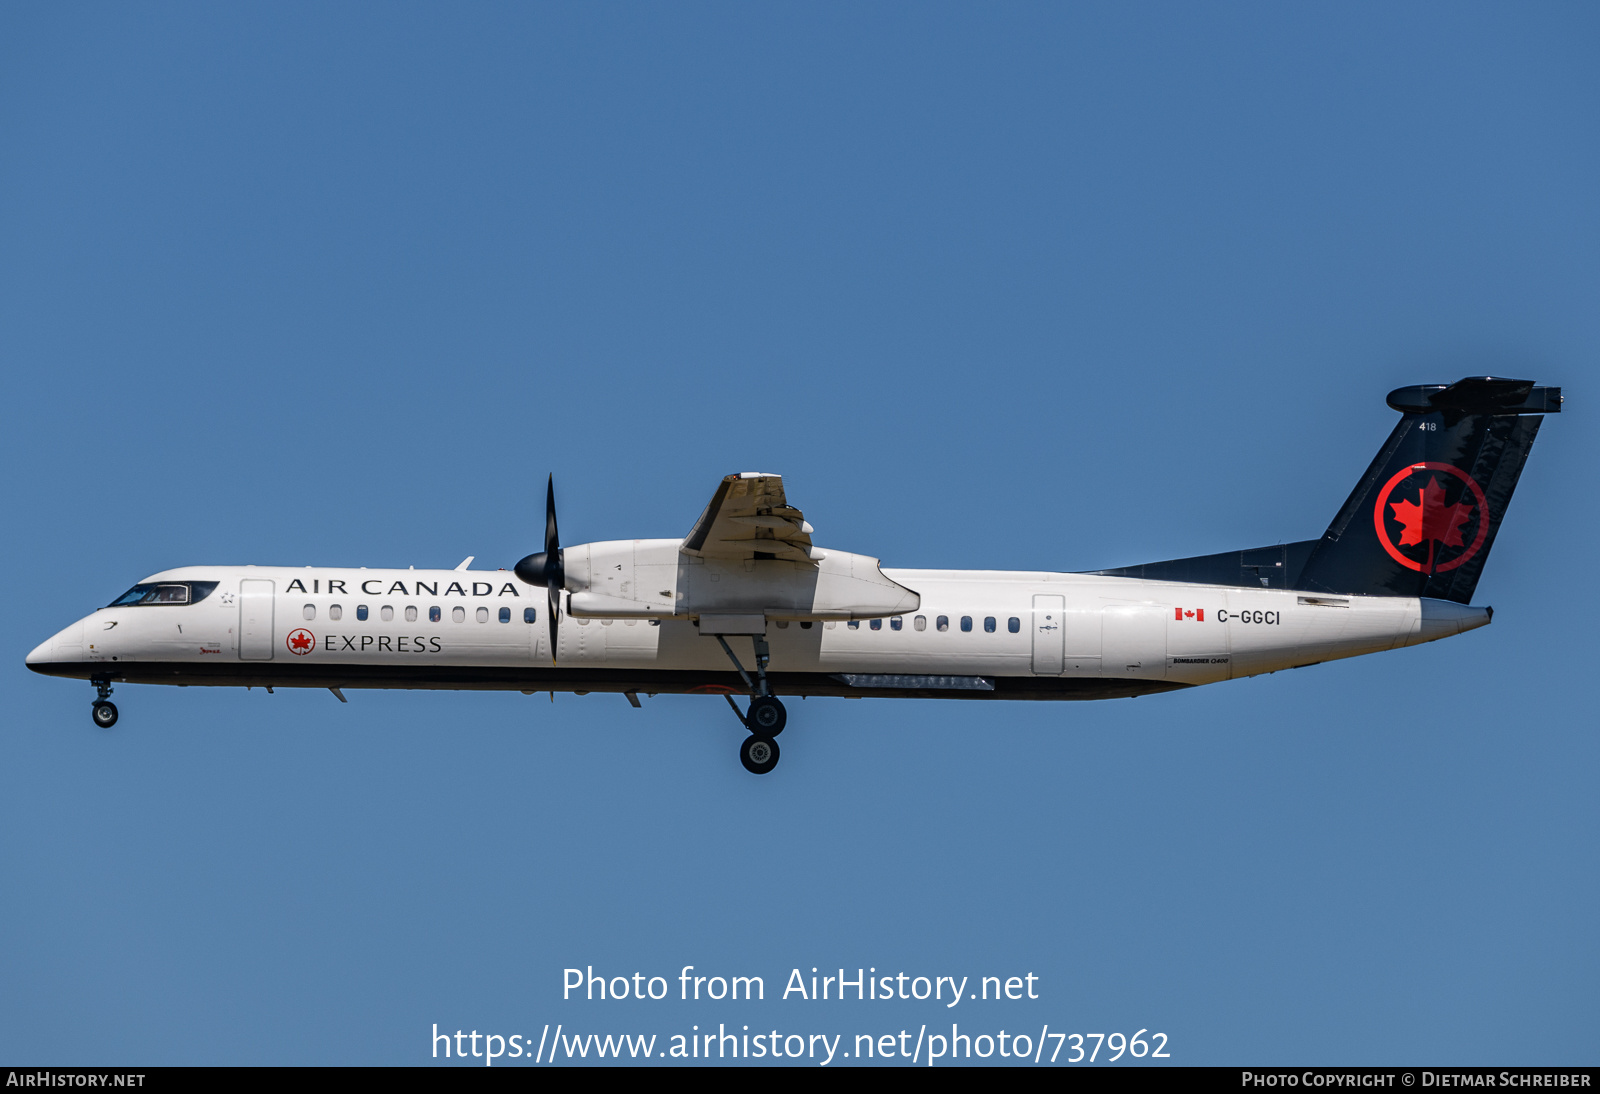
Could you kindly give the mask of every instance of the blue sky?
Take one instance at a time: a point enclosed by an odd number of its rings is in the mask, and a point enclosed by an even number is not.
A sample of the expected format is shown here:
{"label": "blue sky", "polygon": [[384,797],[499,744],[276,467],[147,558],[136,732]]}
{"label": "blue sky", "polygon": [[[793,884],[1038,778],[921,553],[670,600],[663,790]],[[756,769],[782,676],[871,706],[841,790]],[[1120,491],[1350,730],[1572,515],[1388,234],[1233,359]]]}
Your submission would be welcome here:
{"label": "blue sky", "polygon": [[[1600,750],[1592,710],[1596,437],[1587,394],[1600,344],[1599,19],[1592,5],[1276,5],[10,5],[0,12],[0,385],[4,566],[13,581],[0,738],[0,1057],[44,1063],[415,1063],[429,1059],[429,1028],[677,1033],[724,1023],[853,1036],[951,1020],[930,1004],[562,1003],[561,969],[763,975],[772,995],[794,967],[1040,977],[1040,998],[965,1012],[962,1029],[1163,1030],[1183,1063],[1595,1063]],[[820,700],[792,703],[781,768],[758,780],[737,765],[738,729],[719,699],[465,694],[118,688],[123,721],[108,734],[88,722],[89,687],[27,673],[26,650],[150,572],[187,562],[508,567],[538,544],[544,475],[555,472],[565,541],[683,534],[725,472],[777,470],[824,543],[903,565],[1086,570],[1319,535],[1391,426],[1388,389],[1489,372],[1564,385],[1569,412],[1547,422],[1478,591],[1495,625],[1441,644],[1130,702],[1022,705]]]}

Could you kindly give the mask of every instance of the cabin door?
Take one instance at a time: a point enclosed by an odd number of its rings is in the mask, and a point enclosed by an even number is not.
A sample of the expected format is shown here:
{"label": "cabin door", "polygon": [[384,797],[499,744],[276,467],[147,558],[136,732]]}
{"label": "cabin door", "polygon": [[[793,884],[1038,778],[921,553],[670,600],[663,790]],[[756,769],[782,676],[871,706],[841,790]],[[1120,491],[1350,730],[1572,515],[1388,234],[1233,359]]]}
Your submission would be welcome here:
{"label": "cabin door", "polygon": [[240,659],[257,661],[272,660],[275,649],[273,629],[274,581],[260,579],[241,580],[239,602],[240,609],[238,650]]}
{"label": "cabin door", "polygon": [[1033,602],[1032,672],[1042,675],[1060,675],[1063,670],[1065,628],[1065,610],[1064,595],[1034,595]]}

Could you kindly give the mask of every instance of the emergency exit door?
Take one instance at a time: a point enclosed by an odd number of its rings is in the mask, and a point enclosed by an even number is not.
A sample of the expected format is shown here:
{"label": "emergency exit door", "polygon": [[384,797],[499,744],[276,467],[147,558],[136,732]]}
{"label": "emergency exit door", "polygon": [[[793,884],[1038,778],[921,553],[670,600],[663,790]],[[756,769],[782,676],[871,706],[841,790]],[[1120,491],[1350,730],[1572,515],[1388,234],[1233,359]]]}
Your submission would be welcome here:
{"label": "emergency exit door", "polygon": [[1064,595],[1034,595],[1033,600],[1033,610],[1032,669],[1035,674],[1050,675],[1059,675],[1063,672],[1064,652],[1064,630],[1065,612]]}
{"label": "emergency exit door", "polygon": [[260,579],[241,580],[239,601],[240,609],[238,639],[239,656],[241,660],[272,660],[275,649],[273,629],[274,581]]}

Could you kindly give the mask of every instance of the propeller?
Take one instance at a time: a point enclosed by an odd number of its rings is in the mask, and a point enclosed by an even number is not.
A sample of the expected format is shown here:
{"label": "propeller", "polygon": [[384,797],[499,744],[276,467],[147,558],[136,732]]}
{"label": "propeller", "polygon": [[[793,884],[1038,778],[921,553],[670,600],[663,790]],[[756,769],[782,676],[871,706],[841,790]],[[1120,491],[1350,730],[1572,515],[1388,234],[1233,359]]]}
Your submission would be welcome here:
{"label": "propeller", "polygon": [[547,590],[547,614],[552,658],[554,662],[557,648],[559,598],[564,585],[564,572],[563,557],[559,542],[553,487],[553,474],[551,474],[547,487],[545,550],[525,557],[515,564],[514,571],[519,579],[531,585],[544,585]]}

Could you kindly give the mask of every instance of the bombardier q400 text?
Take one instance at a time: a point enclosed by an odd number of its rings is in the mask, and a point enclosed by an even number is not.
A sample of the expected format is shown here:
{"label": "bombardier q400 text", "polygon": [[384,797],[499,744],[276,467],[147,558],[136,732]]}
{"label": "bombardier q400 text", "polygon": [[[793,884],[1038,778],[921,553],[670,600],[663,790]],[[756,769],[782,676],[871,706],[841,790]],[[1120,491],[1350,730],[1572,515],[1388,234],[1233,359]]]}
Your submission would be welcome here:
{"label": "bombardier q400 text", "polygon": [[814,545],[811,525],[787,502],[780,476],[753,472],[727,476],[686,537],[559,545],[552,483],[547,492],[545,548],[506,571],[454,570],[193,566],[157,573],[38,646],[26,659],[36,672],[88,680],[96,687],[93,721],[110,728],[119,716],[109,697],[113,682],[239,686],[345,688],[503,689],[622,693],[637,707],[639,692],[723,694],[748,733],[739,753],[747,770],[772,771],[787,715],[780,695],[1056,700],[1127,697],[1222,681],[1436,640],[1487,624],[1493,609],[1469,604],[1543,415],[1561,410],[1560,389],[1517,380],[1478,377],[1395,390],[1387,401],[1402,417],[1321,538],[1088,573],[882,569],[877,559]]}

